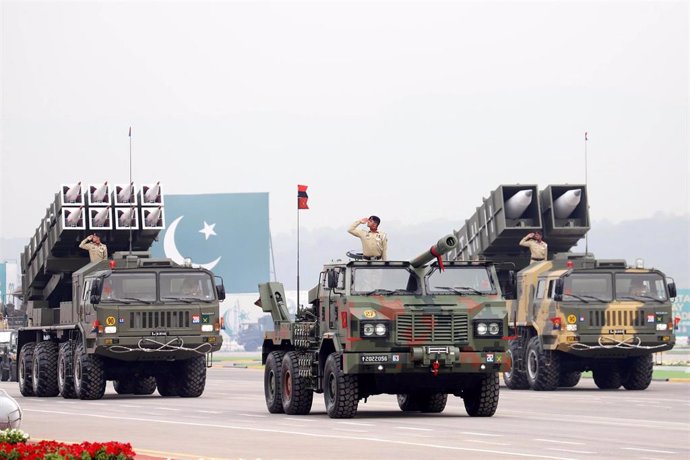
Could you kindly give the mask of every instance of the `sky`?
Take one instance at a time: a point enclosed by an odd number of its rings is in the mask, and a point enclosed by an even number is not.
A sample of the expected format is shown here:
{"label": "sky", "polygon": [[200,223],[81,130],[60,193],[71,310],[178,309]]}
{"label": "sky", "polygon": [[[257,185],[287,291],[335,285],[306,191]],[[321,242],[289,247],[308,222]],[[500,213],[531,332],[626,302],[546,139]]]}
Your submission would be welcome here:
{"label": "sky", "polygon": [[[1,6],[0,238],[31,237],[61,183],[126,183],[130,176],[130,125],[133,180],[140,185],[160,181],[168,194],[269,192],[271,231],[284,234],[295,231],[297,184],[308,184],[309,210],[300,212],[300,229],[344,228],[361,216],[380,215],[383,230],[442,219],[463,223],[487,195],[501,184],[580,184],[587,179],[592,222],[617,222],[663,215],[688,215],[689,135],[689,6],[688,1],[382,2],[144,1],[2,1]],[[688,235],[678,235],[679,241],[687,245]],[[434,227],[429,238],[441,236]]]}

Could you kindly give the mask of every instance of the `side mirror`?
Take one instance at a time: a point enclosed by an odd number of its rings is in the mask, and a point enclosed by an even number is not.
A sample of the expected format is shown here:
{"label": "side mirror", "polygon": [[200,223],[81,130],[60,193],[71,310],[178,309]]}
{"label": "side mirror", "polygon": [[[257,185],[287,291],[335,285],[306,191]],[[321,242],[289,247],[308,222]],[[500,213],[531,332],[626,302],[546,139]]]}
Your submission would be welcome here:
{"label": "side mirror", "polygon": [[553,297],[555,301],[562,301],[563,299],[564,285],[564,279],[560,278],[556,280],[554,290],[554,295]]}
{"label": "side mirror", "polygon": [[506,285],[506,294],[504,297],[508,300],[513,300],[517,298],[516,293],[517,285],[517,281],[516,274],[514,270],[509,270]]}
{"label": "side mirror", "polygon": [[95,305],[100,303],[101,298],[102,280],[98,278],[92,281],[90,296],[90,300],[91,304]]}
{"label": "side mirror", "polygon": [[225,289],[223,284],[219,285],[216,285],[216,290],[218,299],[221,301],[225,299],[226,298],[226,294]]}
{"label": "side mirror", "polygon": [[677,289],[674,281],[667,284],[668,287],[669,295],[670,298],[676,298],[677,296]]}
{"label": "side mirror", "polygon": [[338,288],[338,278],[339,272],[335,270],[329,270],[327,273],[327,285],[329,289],[334,289]]}

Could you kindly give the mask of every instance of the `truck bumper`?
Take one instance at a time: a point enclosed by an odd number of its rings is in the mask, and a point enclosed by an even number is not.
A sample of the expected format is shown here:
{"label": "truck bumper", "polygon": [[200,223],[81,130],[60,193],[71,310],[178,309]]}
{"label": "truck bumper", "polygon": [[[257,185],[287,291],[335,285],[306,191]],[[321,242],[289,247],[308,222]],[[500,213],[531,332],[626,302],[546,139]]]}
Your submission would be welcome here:
{"label": "truck bumper", "polygon": [[511,367],[510,356],[504,351],[488,352],[462,352],[456,347],[439,347],[447,348],[448,352],[439,352],[437,347],[415,347],[410,352],[392,353],[371,353],[363,352],[355,353],[347,352],[343,354],[343,369],[346,374],[387,374],[413,373],[426,374],[436,371],[438,375],[472,373],[487,373],[508,371]]}
{"label": "truck bumper", "polygon": [[105,337],[99,336],[96,340],[95,354],[122,360],[155,361],[168,359],[173,360],[190,358],[219,350],[222,344],[222,337],[218,335],[210,335],[208,336],[161,336],[127,337]]}

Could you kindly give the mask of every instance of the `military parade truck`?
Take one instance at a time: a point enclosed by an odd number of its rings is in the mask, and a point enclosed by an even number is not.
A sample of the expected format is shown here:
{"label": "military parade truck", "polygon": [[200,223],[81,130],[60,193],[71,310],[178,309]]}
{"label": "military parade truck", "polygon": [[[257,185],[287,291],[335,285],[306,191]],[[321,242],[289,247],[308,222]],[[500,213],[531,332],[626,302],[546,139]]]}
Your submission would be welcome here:
{"label": "military parade truck", "polygon": [[325,264],[317,285],[309,291],[308,306],[299,309],[294,320],[289,318],[282,284],[274,282],[259,284],[260,298],[257,304],[275,320],[274,331],[266,332],[262,350],[262,361],[265,365],[264,384],[266,402],[269,413],[306,414],[310,412],[314,393],[323,393],[328,414],[332,418],[349,418],[356,414],[359,401],[378,394],[396,394],[400,410],[438,413],[444,410],[449,394],[461,397],[469,416],[492,416],[497,408],[499,397],[498,372],[509,370],[506,339],[507,314],[494,267],[486,262],[449,262],[444,265],[441,256],[458,244],[453,235],[447,235],[428,251],[409,261],[378,261],[354,260]]}
{"label": "military parade truck", "polygon": [[[108,379],[114,381],[114,390],[120,394],[151,394],[157,389],[161,396],[199,397],[203,392],[211,353],[221,347],[219,303],[225,296],[223,283],[208,270],[193,267],[189,259],[180,264],[168,259],[152,259],[147,252],[163,225],[161,189],[155,197],[144,187],[139,195],[134,195],[133,184],[117,188],[117,194],[100,194],[101,201],[92,200],[93,187],[83,195],[78,185],[65,187],[56,196],[35,234],[21,256],[23,307],[28,317],[28,325],[18,329],[18,379],[21,395],[51,397],[59,394],[66,398],[99,399],[103,396]],[[112,259],[90,262],[88,252],[78,247],[81,240],[96,229],[112,254]],[[129,187],[129,194],[121,193]]]}
{"label": "military parade truck", "polygon": [[[509,278],[500,267],[518,269],[515,293],[509,293],[507,304],[512,341],[510,349],[512,367],[503,375],[507,387],[513,389],[551,390],[578,385],[582,371],[592,371],[595,384],[602,389],[616,389],[622,386],[629,390],[644,390],[652,383],[653,353],[671,349],[675,342],[671,300],[676,294],[675,284],[667,281],[665,275],[659,270],[644,268],[640,260],[635,268],[627,267],[625,260],[596,260],[592,254],[577,254],[568,252],[589,229],[586,186],[582,185],[551,185],[538,194],[536,186],[504,186],[495,190],[476,212],[456,234],[461,244],[449,255],[453,260],[486,259],[494,261],[499,267],[499,279]],[[530,253],[519,246],[520,239],[534,230],[542,230],[549,247],[549,259],[530,264]]]}

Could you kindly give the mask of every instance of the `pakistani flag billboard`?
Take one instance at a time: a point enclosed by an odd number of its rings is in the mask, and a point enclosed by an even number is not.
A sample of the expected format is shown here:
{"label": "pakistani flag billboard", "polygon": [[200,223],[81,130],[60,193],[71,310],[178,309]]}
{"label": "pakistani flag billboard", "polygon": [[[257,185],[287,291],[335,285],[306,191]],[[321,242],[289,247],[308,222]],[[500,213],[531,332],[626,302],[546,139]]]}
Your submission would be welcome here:
{"label": "pakistani flag billboard", "polygon": [[186,258],[191,258],[193,263],[204,267],[223,277],[227,293],[246,293],[258,291],[257,283],[269,281],[269,222],[268,193],[237,193],[233,194],[165,195],[165,229],[161,231],[151,250],[154,257],[166,257],[180,263]]}

